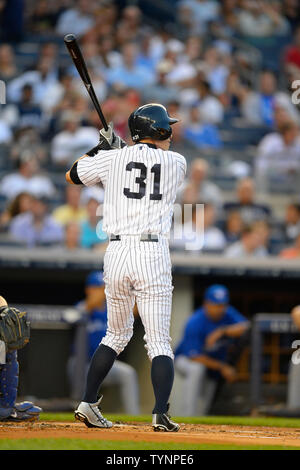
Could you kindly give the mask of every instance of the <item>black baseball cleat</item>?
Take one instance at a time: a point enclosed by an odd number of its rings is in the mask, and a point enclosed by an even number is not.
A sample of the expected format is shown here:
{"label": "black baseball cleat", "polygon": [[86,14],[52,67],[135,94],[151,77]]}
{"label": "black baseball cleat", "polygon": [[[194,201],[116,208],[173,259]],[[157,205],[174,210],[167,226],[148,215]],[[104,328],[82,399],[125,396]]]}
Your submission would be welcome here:
{"label": "black baseball cleat", "polygon": [[[167,413],[163,413],[165,414],[153,414],[152,417],[152,426],[154,431],[159,432],[157,431],[170,432],[175,432],[179,431],[180,427],[179,424],[176,423],[171,420],[169,414]],[[169,404],[168,407],[169,409]]]}

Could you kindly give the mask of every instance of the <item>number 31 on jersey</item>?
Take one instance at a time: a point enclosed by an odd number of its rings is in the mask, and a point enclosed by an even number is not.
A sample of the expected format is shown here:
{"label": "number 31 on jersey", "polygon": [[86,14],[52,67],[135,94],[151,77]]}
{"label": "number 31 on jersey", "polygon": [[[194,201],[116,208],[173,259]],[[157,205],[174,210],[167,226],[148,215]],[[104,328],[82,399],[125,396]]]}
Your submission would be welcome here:
{"label": "number 31 on jersey", "polygon": [[[131,172],[134,168],[140,170],[140,175],[135,178],[135,183],[140,186],[137,192],[130,191],[130,188],[124,188],[123,192],[126,197],[133,199],[141,199],[145,196],[146,190],[146,184],[145,179],[146,181],[148,169],[144,163],[131,161],[126,166],[126,170]],[[150,200],[162,200],[162,195],[160,192],[161,167],[161,164],[154,164],[150,170],[154,175],[154,180],[153,191],[150,195]]]}

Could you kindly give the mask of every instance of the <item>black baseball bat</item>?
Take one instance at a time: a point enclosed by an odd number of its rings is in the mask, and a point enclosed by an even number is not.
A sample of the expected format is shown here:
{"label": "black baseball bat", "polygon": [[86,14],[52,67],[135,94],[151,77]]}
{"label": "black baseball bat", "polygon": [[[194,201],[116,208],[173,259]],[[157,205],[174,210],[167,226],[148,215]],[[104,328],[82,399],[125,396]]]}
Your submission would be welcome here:
{"label": "black baseball bat", "polygon": [[73,34],[68,34],[64,37],[64,41],[76,68],[88,92],[96,110],[99,116],[101,122],[103,126],[106,131],[108,130],[108,126],[97,97],[92,84],[85,62],[78,44],[76,36]]}

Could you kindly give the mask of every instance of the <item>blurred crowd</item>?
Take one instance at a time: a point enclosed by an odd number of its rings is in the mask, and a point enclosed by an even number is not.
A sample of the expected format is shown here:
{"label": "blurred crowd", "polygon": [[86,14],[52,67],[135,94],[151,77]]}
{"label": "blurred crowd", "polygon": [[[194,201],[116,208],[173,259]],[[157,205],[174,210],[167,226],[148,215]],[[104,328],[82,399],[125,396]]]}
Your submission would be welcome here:
{"label": "blurred crowd", "polygon": [[[0,79],[6,83],[6,104],[0,104],[0,244],[13,243],[28,246],[58,246],[62,249],[104,249],[108,240],[99,223],[103,193],[101,188],[66,187],[63,174],[73,161],[98,143],[99,119],[64,46],[63,38],[66,33],[77,34],[98,97],[107,120],[114,123],[115,131],[131,145],[127,125],[128,116],[139,105],[148,102],[160,102],[168,107],[169,113],[181,121],[174,127],[172,148],[186,156],[188,163],[188,175],[177,200],[179,204],[204,204],[204,247],[199,238],[199,253],[217,252],[229,257],[274,255],[289,258],[300,257],[300,200],[299,196],[300,166],[300,106],[292,101],[296,81],[300,76],[300,5],[298,0],[172,0],[161,0],[162,16],[153,8],[153,15],[144,7],[152,2],[105,0],[0,0]],[[280,215],[272,203],[274,193],[283,197],[284,209]],[[184,240],[171,242],[171,249],[183,249]],[[197,233],[197,206],[191,217]]]}

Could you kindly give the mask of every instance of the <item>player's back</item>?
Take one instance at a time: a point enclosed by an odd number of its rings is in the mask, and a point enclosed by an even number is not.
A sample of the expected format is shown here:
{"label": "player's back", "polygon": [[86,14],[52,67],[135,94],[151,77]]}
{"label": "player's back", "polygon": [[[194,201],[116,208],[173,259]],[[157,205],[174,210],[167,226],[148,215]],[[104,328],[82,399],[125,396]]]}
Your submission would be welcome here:
{"label": "player's back", "polygon": [[167,235],[170,229],[174,203],[177,191],[184,178],[186,169],[186,162],[183,156],[175,152],[158,149],[151,145],[139,143],[133,146],[126,147],[116,152],[112,152],[107,170],[101,179],[105,189],[105,198],[103,228],[106,232],[120,235],[148,233],[163,234]]}

